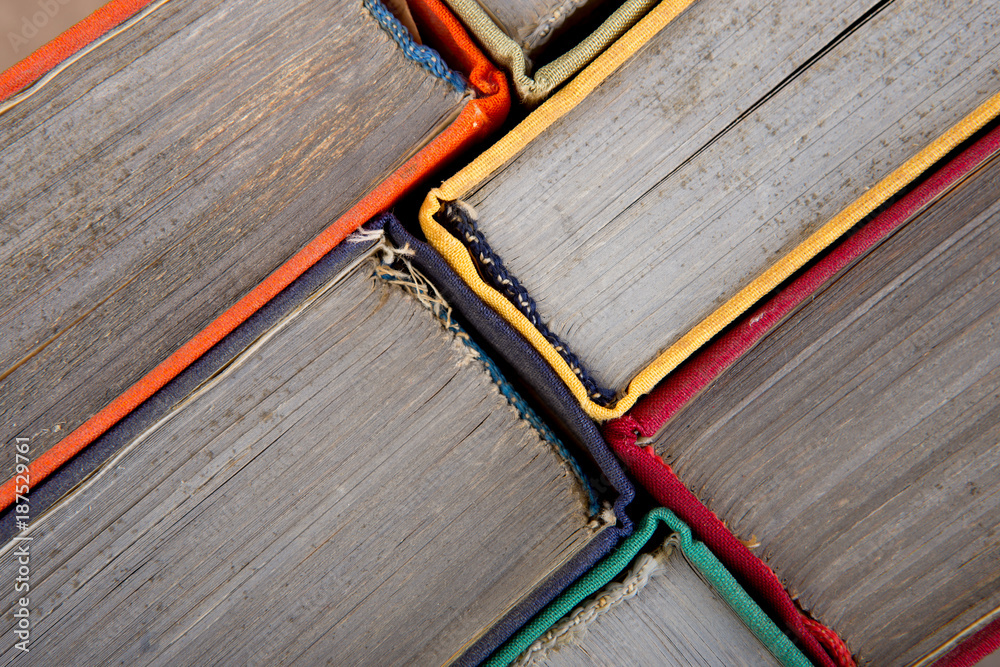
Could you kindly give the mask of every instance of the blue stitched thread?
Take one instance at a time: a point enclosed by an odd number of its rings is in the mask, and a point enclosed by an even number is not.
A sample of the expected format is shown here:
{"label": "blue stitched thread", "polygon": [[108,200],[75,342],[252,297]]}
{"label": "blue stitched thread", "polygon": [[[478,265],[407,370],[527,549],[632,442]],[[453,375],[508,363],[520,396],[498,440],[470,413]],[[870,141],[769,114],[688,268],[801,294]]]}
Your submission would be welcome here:
{"label": "blue stitched thread", "polygon": [[597,516],[600,510],[598,498],[587,477],[567,447],[561,440],[509,383],[495,363],[451,316],[451,309],[438,294],[432,292],[427,283],[415,279],[409,276],[405,277],[385,264],[377,264],[374,276],[391,284],[398,284],[409,290],[440,319],[445,328],[472,350],[478,359],[486,368],[500,392],[521,417],[537,430],[542,439],[552,445],[570,467],[580,482],[588,499],[590,516]]}
{"label": "blue stitched thread", "polygon": [[468,87],[462,76],[450,68],[436,51],[428,46],[416,44],[408,31],[379,0],[363,0],[364,6],[401,49],[405,57],[417,63],[427,71],[450,84],[458,93],[463,94],[468,91]]}
{"label": "blue stitched thread", "polygon": [[476,260],[480,271],[492,286],[510,301],[546,339],[567,363],[580,380],[592,401],[605,407],[614,401],[614,392],[599,386],[585,369],[579,359],[560,338],[549,329],[538,313],[536,303],[528,292],[506,268],[501,259],[491,248],[483,235],[478,229],[474,215],[469,207],[460,202],[442,202],[441,217],[465,242]]}

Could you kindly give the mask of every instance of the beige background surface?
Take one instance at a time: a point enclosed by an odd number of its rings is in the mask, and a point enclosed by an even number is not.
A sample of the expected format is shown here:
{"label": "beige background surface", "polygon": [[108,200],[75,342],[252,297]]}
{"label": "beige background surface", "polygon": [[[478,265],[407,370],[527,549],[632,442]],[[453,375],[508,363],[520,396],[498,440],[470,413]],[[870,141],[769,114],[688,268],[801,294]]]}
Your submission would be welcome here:
{"label": "beige background surface", "polygon": [[0,0],[0,71],[7,69],[70,27],[88,16],[104,4],[108,0]]}

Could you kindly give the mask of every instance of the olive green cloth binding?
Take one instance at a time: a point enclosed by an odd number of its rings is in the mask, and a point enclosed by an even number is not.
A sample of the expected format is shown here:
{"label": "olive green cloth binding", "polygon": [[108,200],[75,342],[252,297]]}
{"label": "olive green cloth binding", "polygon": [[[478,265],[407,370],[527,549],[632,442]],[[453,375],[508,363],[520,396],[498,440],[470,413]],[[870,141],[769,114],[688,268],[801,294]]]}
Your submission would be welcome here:
{"label": "olive green cloth binding", "polygon": [[658,0],[629,0],[624,3],[592,33],[569,51],[540,68],[531,75],[532,65],[523,48],[502,29],[497,24],[475,0],[444,0],[447,4],[475,36],[494,61],[509,71],[518,97],[525,105],[534,106],[540,103],[556,88],[579,71],[630,28],[656,4]]}

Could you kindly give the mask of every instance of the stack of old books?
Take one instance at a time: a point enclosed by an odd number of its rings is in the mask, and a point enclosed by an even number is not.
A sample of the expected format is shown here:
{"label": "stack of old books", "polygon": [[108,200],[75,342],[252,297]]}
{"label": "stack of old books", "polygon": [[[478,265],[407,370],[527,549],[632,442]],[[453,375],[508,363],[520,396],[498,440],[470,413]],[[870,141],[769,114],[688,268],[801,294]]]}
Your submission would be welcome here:
{"label": "stack of old books", "polygon": [[971,665],[1000,645],[1000,134],[1000,4],[930,2],[768,3],[691,0],[489,1],[113,0],[85,19],[30,5],[66,31],[0,75],[0,255],[0,412],[4,431],[0,569],[6,664],[142,664]]}

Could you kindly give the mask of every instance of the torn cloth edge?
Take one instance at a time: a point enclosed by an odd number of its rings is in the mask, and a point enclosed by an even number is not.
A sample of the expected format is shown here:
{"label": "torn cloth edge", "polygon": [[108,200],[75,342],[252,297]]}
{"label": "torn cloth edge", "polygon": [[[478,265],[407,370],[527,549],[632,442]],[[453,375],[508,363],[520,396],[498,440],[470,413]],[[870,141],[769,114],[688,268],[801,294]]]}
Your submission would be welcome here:
{"label": "torn cloth edge", "polygon": [[[409,263],[406,249],[391,251],[391,257],[384,257],[381,265],[376,268],[374,276],[384,282],[400,286],[430,311],[441,323],[444,329],[460,342],[488,374],[501,395],[518,414],[519,418],[531,425],[543,441],[549,444],[564,461],[577,479],[588,501],[588,514],[596,522],[600,521],[601,506],[596,492],[574,455],[562,440],[535,411],[510,382],[493,359],[472,339],[452,316],[452,308],[447,302],[416,268]],[[371,223],[381,229],[386,219],[391,219],[391,214],[384,214]],[[400,264],[405,267],[401,270],[394,267]]]}
{"label": "torn cloth edge", "polygon": [[476,296],[433,249],[410,234],[397,219],[389,218],[386,224],[386,233],[392,243],[400,248],[407,247],[414,252],[410,259],[416,267],[431,279],[446,301],[462,312],[467,324],[488,342],[496,355],[518,370],[521,378],[554,413],[556,418],[577,443],[582,445],[617,494],[613,502],[617,525],[607,529],[467,649],[454,664],[464,666],[479,664],[558,594],[587,571],[616,545],[621,538],[632,533],[632,524],[625,510],[634,497],[634,490],[617,459],[612,454],[593,421],[585,414],[547,363],[508,323],[479,301]]}

